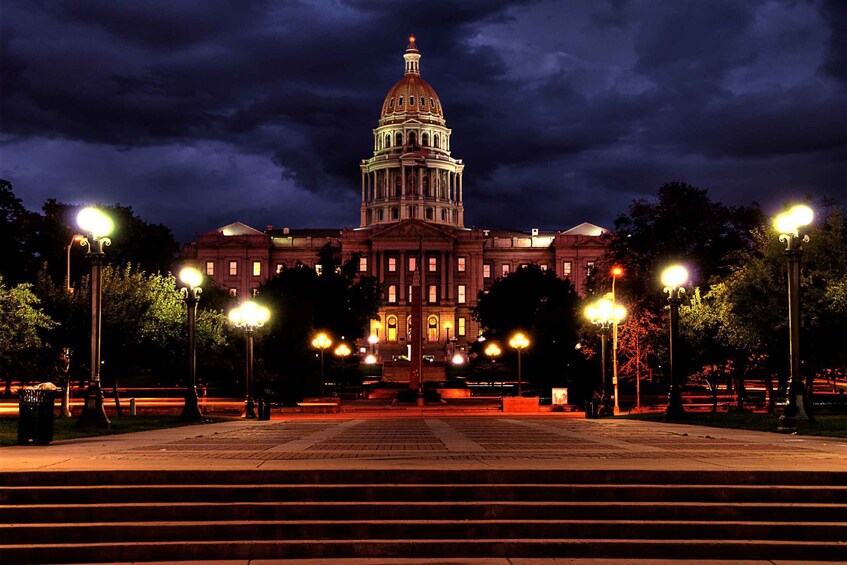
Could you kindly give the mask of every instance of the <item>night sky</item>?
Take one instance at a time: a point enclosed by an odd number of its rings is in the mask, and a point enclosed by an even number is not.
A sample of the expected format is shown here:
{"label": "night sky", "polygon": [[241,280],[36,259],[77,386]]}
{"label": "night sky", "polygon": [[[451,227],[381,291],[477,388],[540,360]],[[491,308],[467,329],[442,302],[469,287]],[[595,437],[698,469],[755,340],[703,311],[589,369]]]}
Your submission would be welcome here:
{"label": "night sky", "polygon": [[72,203],[130,204],[144,220],[168,224],[181,241],[239,219],[258,228],[358,226],[360,194],[359,161],[372,155],[372,135],[385,94],[403,74],[403,55],[410,32],[418,37],[422,75],[440,95],[448,127],[453,128],[452,155],[465,161],[464,188],[467,226],[565,229],[584,221],[606,226],[637,197],[654,194],[662,183],[676,179],[710,189],[713,198],[732,205],[758,201],[770,213],[788,200],[809,194],[847,200],[847,1],[648,1],[604,0],[532,2],[475,0],[282,2],[149,0],[48,2],[2,0],[2,126],[0,170],[27,207],[36,210],[48,196]]}

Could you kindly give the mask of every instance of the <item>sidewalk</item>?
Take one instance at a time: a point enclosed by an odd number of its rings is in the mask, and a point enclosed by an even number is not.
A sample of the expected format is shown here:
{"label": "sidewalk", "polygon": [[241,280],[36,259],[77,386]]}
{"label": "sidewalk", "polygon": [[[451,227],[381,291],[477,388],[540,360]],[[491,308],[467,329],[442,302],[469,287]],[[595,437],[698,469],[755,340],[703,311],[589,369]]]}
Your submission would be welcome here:
{"label": "sidewalk", "polygon": [[553,414],[472,416],[437,414],[396,416],[383,413],[303,416],[287,416],[267,422],[243,421],[208,424],[96,438],[57,441],[48,446],[21,446],[0,448],[0,471],[76,470],[255,469],[526,469],[769,470],[843,471],[847,469],[847,440],[625,420],[588,420]]}

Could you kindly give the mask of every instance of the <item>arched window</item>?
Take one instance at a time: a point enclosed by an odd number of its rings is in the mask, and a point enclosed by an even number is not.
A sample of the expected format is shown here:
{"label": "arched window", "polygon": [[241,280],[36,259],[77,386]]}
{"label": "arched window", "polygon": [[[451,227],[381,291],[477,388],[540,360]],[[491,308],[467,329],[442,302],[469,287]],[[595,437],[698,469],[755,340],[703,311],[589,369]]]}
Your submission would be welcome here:
{"label": "arched window", "polygon": [[412,96],[410,96],[409,99],[409,104],[410,106],[414,106],[415,104],[415,98]]}
{"label": "arched window", "polygon": [[416,133],[414,132],[410,132],[409,135],[409,145],[413,146],[417,145],[417,140]]}
{"label": "arched window", "polygon": [[[431,108],[435,109],[435,102],[433,98],[430,98],[430,100]],[[393,102],[393,97],[392,99],[392,104]]]}
{"label": "arched window", "polygon": [[412,317],[408,316],[406,321],[406,325],[407,341],[411,343],[412,337]]}
{"label": "arched window", "polygon": [[389,109],[393,108],[394,102],[394,97],[391,97],[389,101],[389,106],[388,104]]}
{"label": "arched window", "polygon": [[394,316],[389,316],[387,319],[387,340],[390,342],[397,342],[397,318]]}
{"label": "arched window", "polygon": [[434,134],[433,139],[433,145],[435,148],[439,148],[439,136],[438,134]]}
{"label": "arched window", "polygon": [[427,133],[423,133],[421,137],[421,142],[423,146],[428,146],[429,142],[429,138]]}
{"label": "arched window", "polygon": [[424,97],[420,97],[420,104],[423,109],[427,108],[426,107],[426,101]]}
{"label": "arched window", "polygon": [[426,211],[426,219],[429,220],[434,220],[433,213],[434,215],[433,208],[427,208]]}
{"label": "arched window", "polygon": [[446,209],[441,209],[441,219],[442,221],[446,221],[447,220],[446,213]]}
{"label": "arched window", "polygon": [[398,132],[395,137],[395,146],[399,147],[403,145],[403,134]]}
{"label": "arched window", "polygon": [[398,99],[398,107],[402,107],[403,105],[403,98],[401,95]]}
{"label": "arched window", "polygon": [[438,318],[435,316],[429,316],[427,323],[427,341],[432,342],[438,342],[439,338],[439,333]]}
{"label": "arched window", "polygon": [[390,134],[386,134],[385,137],[385,148],[387,149],[391,147],[391,138]]}

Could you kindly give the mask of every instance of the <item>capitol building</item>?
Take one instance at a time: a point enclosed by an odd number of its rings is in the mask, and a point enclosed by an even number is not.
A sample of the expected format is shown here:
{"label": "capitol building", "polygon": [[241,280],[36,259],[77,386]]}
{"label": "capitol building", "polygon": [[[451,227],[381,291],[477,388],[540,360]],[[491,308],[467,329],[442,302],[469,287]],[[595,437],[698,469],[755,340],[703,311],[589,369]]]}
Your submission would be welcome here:
{"label": "capitol building", "polygon": [[[386,94],[373,135],[372,155],[360,162],[361,180],[360,227],[325,229],[305,229],[293,227],[257,229],[238,222],[199,235],[196,242],[187,246],[187,256],[195,260],[206,275],[238,297],[247,296],[281,270],[300,265],[320,270],[317,251],[328,243],[340,248],[344,261],[357,256],[359,271],[376,277],[382,286],[382,304],[369,334],[378,336],[380,357],[386,362],[408,354],[411,321],[410,290],[416,272],[422,291],[423,355],[440,362],[451,351],[464,351],[479,334],[479,326],[470,316],[478,295],[496,280],[530,263],[554,271],[558,277],[569,278],[581,293],[588,274],[603,251],[602,228],[586,223],[558,231],[465,228],[464,183],[465,164],[451,153],[453,132],[447,125],[444,108],[436,92],[421,76],[421,55],[412,36],[403,57],[404,75]],[[473,176],[467,189],[473,190]]]}

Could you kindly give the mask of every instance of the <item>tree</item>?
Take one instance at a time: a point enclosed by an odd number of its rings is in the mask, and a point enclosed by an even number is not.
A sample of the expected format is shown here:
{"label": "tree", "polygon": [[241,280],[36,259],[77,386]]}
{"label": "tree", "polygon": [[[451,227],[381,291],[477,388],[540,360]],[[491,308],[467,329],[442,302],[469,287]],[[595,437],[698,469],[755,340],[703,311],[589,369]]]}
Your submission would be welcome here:
{"label": "tree", "polygon": [[[530,347],[522,354],[524,379],[539,385],[557,383],[570,376],[568,369],[581,362],[581,357],[576,354],[577,330],[580,324],[577,319],[579,299],[571,281],[557,277],[553,271],[541,269],[534,264],[519,269],[493,283],[489,289],[480,293],[472,315],[480,324],[486,338],[500,341],[504,357],[516,357],[515,352],[508,347],[508,340],[513,333],[520,330],[527,334],[531,342]],[[481,349],[476,355],[481,356]]]}
{"label": "tree", "polygon": [[318,262],[322,267],[321,275],[311,268],[300,265],[282,271],[259,288],[259,299],[272,311],[271,319],[267,326],[256,334],[256,349],[259,366],[257,373],[285,398],[301,398],[317,388],[318,366],[315,362],[315,354],[310,345],[313,334],[319,330],[328,332],[336,343],[343,340],[351,344],[366,333],[370,320],[376,315],[380,302],[379,284],[375,278],[358,272],[358,255],[342,263],[339,248],[328,245],[318,251]]}
{"label": "tree", "polygon": [[23,381],[42,375],[48,363],[43,353],[46,333],[55,326],[55,322],[43,311],[39,300],[32,290],[32,285],[24,283],[8,289],[0,276],[0,372],[6,379],[5,393],[9,395],[12,379],[16,377]]}
{"label": "tree", "polygon": [[0,178],[0,239],[3,243],[4,249],[4,258],[0,266],[0,275],[13,284],[27,280],[27,274],[34,263],[35,257],[32,247],[32,239],[38,215],[26,210],[21,201],[13,192],[11,182]]}

